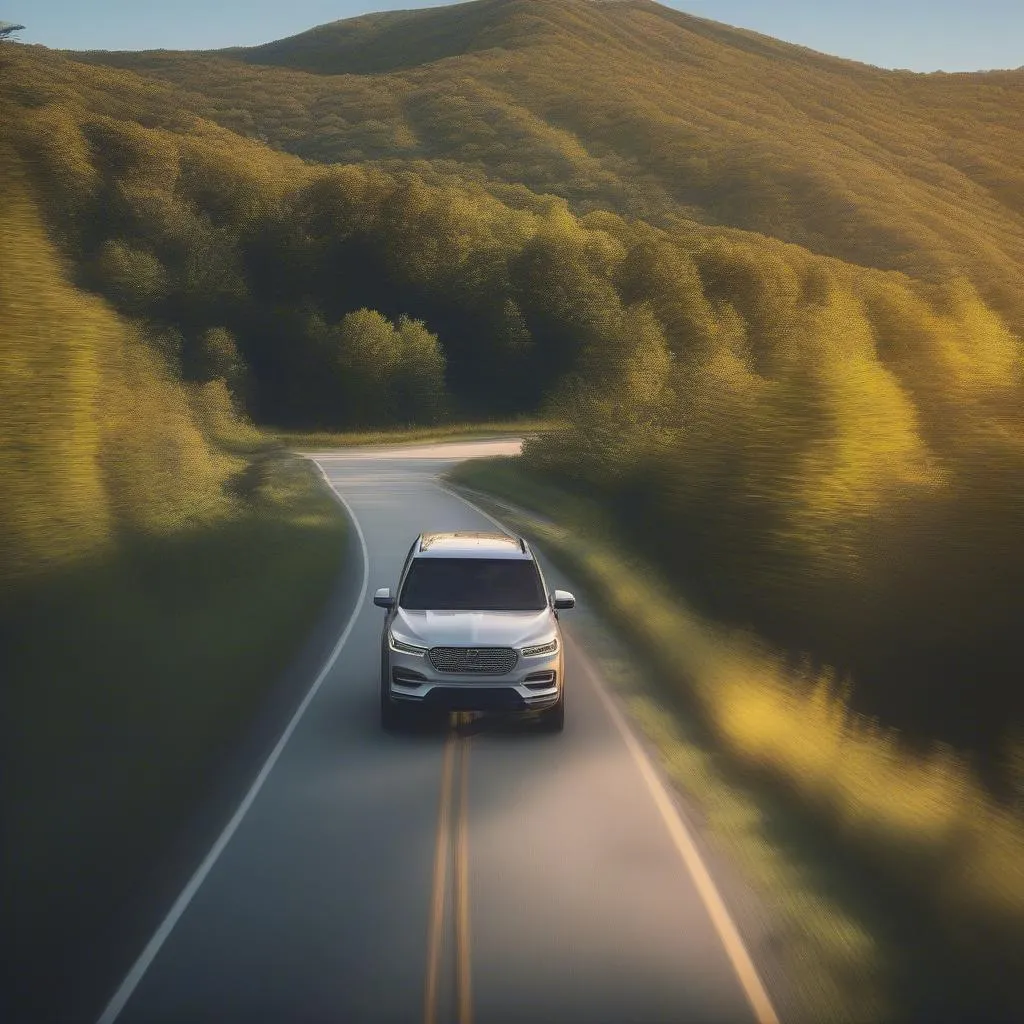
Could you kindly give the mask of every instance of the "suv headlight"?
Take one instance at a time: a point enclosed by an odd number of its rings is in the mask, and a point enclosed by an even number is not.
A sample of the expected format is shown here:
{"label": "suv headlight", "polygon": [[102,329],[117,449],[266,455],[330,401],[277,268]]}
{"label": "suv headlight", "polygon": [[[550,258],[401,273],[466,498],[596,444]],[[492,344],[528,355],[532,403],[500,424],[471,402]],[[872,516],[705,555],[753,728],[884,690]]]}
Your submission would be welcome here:
{"label": "suv headlight", "polygon": [[412,644],[398,638],[389,629],[388,636],[389,645],[394,651],[414,655],[422,656],[427,652],[427,647]]}
{"label": "suv headlight", "polygon": [[522,657],[532,657],[551,654],[555,653],[558,649],[558,642],[556,637],[547,642],[542,644],[522,648]]}

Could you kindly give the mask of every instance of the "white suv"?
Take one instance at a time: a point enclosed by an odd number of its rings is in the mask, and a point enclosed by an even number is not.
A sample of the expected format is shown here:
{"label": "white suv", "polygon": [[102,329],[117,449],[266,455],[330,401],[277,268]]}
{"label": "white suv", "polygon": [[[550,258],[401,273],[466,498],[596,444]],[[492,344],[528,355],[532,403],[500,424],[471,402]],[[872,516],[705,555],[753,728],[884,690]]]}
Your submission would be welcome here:
{"label": "white suv", "polygon": [[564,657],[557,611],[574,607],[574,595],[560,590],[549,595],[540,569],[525,539],[498,533],[421,533],[410,549],[394,596],[388,587],[376,591],[373,602],[386,610],[381,647],[380,709],[382,727],[393,730],[400,722],[402,713],[415,708],[535,715],[550,732],[564,729]]}

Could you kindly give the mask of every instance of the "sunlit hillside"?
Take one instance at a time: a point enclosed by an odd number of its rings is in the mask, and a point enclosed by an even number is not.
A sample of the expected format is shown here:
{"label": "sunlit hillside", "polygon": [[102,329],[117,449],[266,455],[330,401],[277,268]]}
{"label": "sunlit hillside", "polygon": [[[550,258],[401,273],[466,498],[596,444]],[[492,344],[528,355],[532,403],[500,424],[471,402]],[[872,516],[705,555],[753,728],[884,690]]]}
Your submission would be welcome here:
{"label": "sunlit hillside", "polygon": [[4,201],[0,216],[0,330],[3,346],[3,374],[0,378],[0,454],[0,580],[19,579],[53,573],[111,547],[126,533],[170,534],[186,524],[205,525],[227,511],[223,483],[244,463],[223,453],[211,439],[220,427],[234,428],[231,404],[221,382],[187,390],[168,370],[165,360],[136,327],[119,319],[103,301],[69,286],[28,194],[22,172],[0,148],[0,166],[4,173]]}
{"label": "sunlit hillside", "polygon": [[887,71],[827,56],[640,0],[604,4],[581,0],[480,0],[455,7],[377,14],[331,24],[263,47],[202,53],[94,53],[75,57],[136,70],[186,90],[188,107],[250,137],[317,161],[427,161],[569,198],[577,211],[602,208],[667,224],[680,217],[755,230],[857,263],[931,276],[966,267],[984,293],[1019,318],[1024,310],[1024,71],[949,75]]}
{"label": "sunlit hillside", "polygon": [[[1014,590],[1021,576],[1019,503],[1013,499],[1022,465],[1022,349],[1012,301],[1020,273],[1014,76],[901,76],[835,60],[644,4],[483,3],[460,8],[356,19],[256,50],[206,55],[105,55],[147,73],[87,64],[38,47],[8,47],[0,92],[6,134],[23,163],[42,217],[75,269],[75,281],[138,323],[184,381],[224,380],[234,399],[260,421],[305,428],[361,428],[558,409],[572,418],[575,432],[542,456],[546,465],[607,495],[646,536],[670,527],[702,540],[667,555],[716,608],[855,675],[861,708],[922,734],[973,746],[995,744],[1020,709],[1011,654]],[[315,165],[219,126],[187,108],[276,111],[272,126],[325,140],[349,115],[301,105],[320,89],[350,110],[377,110],[377,130],[408,141],[407,160]],[[648,223],[616,212],[616,194],[588,184],[590,213],[520,183],[576,194],[599,149],[606,181],[673,198],[671,223]],[[511,136],[501,118],[482,128],[484,92],[503,110],[528,110],[539,133]],[[569,163],[529,154],[533,137],[555,140]],[[718,217],[805,241],[806,246],[707,222]],[[374,60],[405,68],[387,77],[368,72]],[[910,264],[905,274],[862,265]],[[360,74],[334,74],[358,59]]]}
{"label": "sunlit hillside", "polygon": [[[6,840],[0,884],[5,896],[0,935],[5,952],[0,1015],[6,1020],[68,1020],[62,1012],[48,1012],[63,996],[83,956],[109,922],[132,907],[154,861],[180,831],[216,768],[305,638],[337,573],[345,525],[301,461],[269,451],[267,439],[240,418],[231,390],[233,345],[225,332],[209,331],[197,340],[195,372],[184,378],[170,330],[120,312],[104,298],[79,286],[69,241],[98,173],[69,110],[49,112],[49,136],[4,102],[0,107],[0,717],[3,732],[0,794]],[[63,158],[49,179],[10,150],[19,129]],[[137,255],[129,275],[143,292],[158,280],[155,261]],[[48,984],[38,985],[38,964],[47,963]]]}

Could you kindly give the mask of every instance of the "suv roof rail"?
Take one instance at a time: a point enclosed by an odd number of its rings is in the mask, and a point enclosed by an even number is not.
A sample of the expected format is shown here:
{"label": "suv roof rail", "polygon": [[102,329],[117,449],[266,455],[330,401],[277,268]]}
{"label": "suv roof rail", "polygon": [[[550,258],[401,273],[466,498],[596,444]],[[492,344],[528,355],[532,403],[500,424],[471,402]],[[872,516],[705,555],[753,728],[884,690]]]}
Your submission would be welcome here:
{"label": "suv roof rail", "polygon": [[520,547],[524,554],[528,554],[529,552],[524,538],[520,535],[519,540]]}

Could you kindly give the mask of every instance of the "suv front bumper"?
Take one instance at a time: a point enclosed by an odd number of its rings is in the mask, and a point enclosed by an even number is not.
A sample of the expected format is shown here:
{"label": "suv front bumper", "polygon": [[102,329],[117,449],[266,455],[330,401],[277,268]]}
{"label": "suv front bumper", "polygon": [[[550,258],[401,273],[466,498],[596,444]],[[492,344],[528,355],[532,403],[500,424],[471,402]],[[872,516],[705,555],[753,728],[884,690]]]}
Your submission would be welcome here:
{"label": "suv front bumper", "polygon": [[389,696],[396,704],[415,705],[436,710],[461,711],[524,712],[547,709],[557,704],[560,698],[563,681],[563,659],[561,649],[549,656],[524,659],[520,657],[513,671],[504,675],[491,675],[438,672],[425,657],[397,652],[389,648],[386,668]]}

